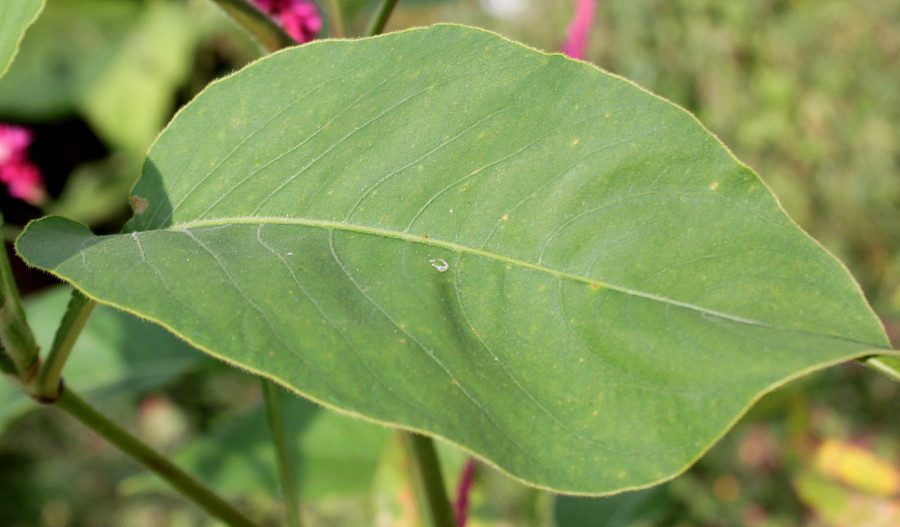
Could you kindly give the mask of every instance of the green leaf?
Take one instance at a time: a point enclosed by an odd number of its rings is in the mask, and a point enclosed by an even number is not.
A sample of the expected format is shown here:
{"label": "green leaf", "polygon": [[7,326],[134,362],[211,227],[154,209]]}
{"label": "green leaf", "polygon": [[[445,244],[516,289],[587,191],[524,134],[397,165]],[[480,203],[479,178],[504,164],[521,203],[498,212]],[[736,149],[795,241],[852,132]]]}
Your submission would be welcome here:
{"label": "green leaf", "polygon": [[891,351],[882,328],[844,267],[792,223],[763,183],[685,111],[615,76],[557,54],[547,55],[478,29],[438,25],[370,39],[319,42],[279,52],[210,87],[179,113],[153,146],[131,200],[136,212],[125,234],[97,237],[77,223],[53,216],[30,225],[17,246],[25,260],[75,284],[89,296],[161,323],[199,348],[348,414],[445,438],[530,484],[572,493],[603,494],[659,483],[681,472],[711,446],[759,396],[792,378],[841,361]]}
{"label": "green leaf", "polygon": [[661,517],[667,510],[671,511],[673,505],[670,500],[665,485],[654,488],[607,497],[593,498],[566,496],[557,496],[554,505],[554,518],[556,527],[592,527],[600,525],[604,527],[636,527],[662,524]]}
{"label": "green leaf", "polygon": [[[93,403],[119,394],[154,389],[204,362],[204,356],[160,327],[108,306],[98,306],[92,315],[75,345],[64,371],[66,385],[83,392]],[[42,349],[49,348],[70,296],[70,288],[60,286],[26,299],[25,308],[29,322]],[[0,382],[0,433],[15,418],[39,406],[8,382]]]}
{"label": "green leaf", "polygon": [[29,26],[36,20],[44,5],[44,0],[17,0],[3,2],[0,6],[0,78],[5,74],[18,51],[20,42]]}

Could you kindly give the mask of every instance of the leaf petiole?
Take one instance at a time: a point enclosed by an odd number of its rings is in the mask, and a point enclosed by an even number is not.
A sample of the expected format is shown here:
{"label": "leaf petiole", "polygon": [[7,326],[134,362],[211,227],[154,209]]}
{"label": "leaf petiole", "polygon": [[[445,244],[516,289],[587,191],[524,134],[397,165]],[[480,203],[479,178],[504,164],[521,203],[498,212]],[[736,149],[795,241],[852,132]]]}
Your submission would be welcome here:
{"label": "leaf petiole", "polygon": [[269,52],[274,52],[284,48],[297,45],[297,41],[287,34],[284,29],[264,13],[246,0],[211,0],[216,4],[237,23],[257,39],[260,44]]}
{"label": "leaf petiole", "polygon": [[431,527],[455,527],[456,524],[445,487],[433,441],[431,438],[407,431],[400,431],[401,440],[410,462],[415,492],[427,524]]}
{"label": "leaf petiole", "polygon": [[382,0],[365,33],[368,36],[374,36],[382,33],[390,16],[399,0]]}
{"label": "leaf petiole", "polygon": [[77,290],[73,290],[69,304],[57,330],[52,346],[36,377],[32,383],[34,388],[32,396],[43,402],[52,402],[59,398],[61,389],[61,379],[62,371],[74,345],[82,331],[96,304]]}
{"label": "leaf petiole", "polygon": [[343,10],[341,4],[341,0],[328,0],[328,9],[330,17],[331,27],[331,37],[336,38],[342,38],[346,36],[343,17]]}
{"label": "leaf petiole", "polygon": [[[38,347],[27,321],[19,293],[14,280],[10,263],[4,245],[0,257],[0,371],[9,376],[16,379],[23,386],[27,385],[35,376],[39,367]],[[3,218],[0,214],[0,225],[3,225]]]}
{"label": "leaf petiole", "polygon": [[296,477],[293,469],[294,465],[289,446],[286,440],[285,430],[281,402],[281,389],[272,380],[262,379],[262,383],[267,414],[267,419],[273,443],[280,482],[284,500],[284,505],[288,527],[300,527],[301,523],[298,494],[296,486]]}

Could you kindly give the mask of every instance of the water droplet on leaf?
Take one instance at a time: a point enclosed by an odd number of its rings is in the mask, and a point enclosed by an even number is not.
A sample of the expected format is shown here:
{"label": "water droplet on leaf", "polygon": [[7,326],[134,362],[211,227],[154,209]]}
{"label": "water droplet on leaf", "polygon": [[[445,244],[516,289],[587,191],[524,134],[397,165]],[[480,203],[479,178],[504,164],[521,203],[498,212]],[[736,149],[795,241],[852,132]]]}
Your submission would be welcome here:
{"label": "water droplet on leaf", "polygon": [[429,263],[438,271],[443,273],[449,269],[449,264],[443,259],[438,258],[436,259],[429,259]]}

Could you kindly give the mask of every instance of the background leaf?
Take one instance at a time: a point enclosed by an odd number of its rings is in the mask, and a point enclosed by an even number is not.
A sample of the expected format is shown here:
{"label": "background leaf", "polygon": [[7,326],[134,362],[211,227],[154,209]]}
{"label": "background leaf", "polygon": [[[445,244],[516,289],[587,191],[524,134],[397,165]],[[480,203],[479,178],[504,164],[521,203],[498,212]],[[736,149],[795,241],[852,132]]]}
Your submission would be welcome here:
{"label": "background leaf", "polygon": [[[176,104],[172,94],[187,75],[201,28],[208,24],[204,18],[194,24],[185,5],[163,0],[155,2],[110,2],[103,0],[69,0],[51,4],[22,42],[21,58],[0,83],[0,114],[10,119],[47,121],[80,112],[111,146],[126,149],[131,155],[142,156]],[[3,9],[33,3],[16,1],[4,3]]]}
{"label": "background leaf", "polygon": [[0,78],[6,72],[13,60],[18,50],[20,42],[26,30],[37,18],[44,5],[44,0],[18,0],[14,2],[4,2],[0,7]]}
{"label": "background leaf", "polygon": [[131,201],[137,213],[124,235],[96,237],[82,226],[56,217],[32,223],[17,245],[25,260],[76,284],[90,296],[160,322],[200,348],[344,412],[444,437],[530,483],[567,492],[604,494],[670,479],[698,458],[761,394],[795,376],[844,360],[890,350],[882,329],[844,268],[789,220],[764,185],[687,113],[625,81],[563,56],[543,54],[482,31],[451,25],[356,41],[323,41],[275,54],[210,87],[179,114],[153,147]]}
{"label": "background leaf", "polygon": [[[359,493],[368,489],[389,432],[387,429],[324,410],[304,399],[295,396],[283,398],[289,442],[296,450],[296,471],[301,495],[305,501],[343,493]],[[260,406],[233,420],[188,445],[174,456],[176,463],[222,493],[230,495],[276,496],[279,492],[275,460],[264,408]],[[172,490],[149,473],[132,477],[125,487],[127,492],[140,492],[148,490]]]}

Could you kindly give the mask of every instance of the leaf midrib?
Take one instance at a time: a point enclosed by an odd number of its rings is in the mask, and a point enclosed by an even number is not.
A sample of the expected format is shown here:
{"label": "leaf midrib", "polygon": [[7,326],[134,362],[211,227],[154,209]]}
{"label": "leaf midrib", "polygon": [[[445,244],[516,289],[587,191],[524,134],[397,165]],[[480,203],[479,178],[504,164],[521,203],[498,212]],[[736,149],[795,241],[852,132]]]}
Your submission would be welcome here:
{"label": "leaf midrib", "polygon": [[340,221],[323,220],[307,218],[265,217],[238,216],[194,221],[181,223],[157,230],[176,232],[196,228],[237,224],[250,224],[293,225],[345,231],[379,236],[437,247],[481,257],[566,279],[690,310],[705,315],[737,323],[756,326],[774,330],[809,335],[852,343],[870,347],[874,350],[890,350],[890,348],[842,336],[776,325],[710,309],[699,305],[693,304],[603,281],[589,278],[503,255],[421,234],[417,234]]}

